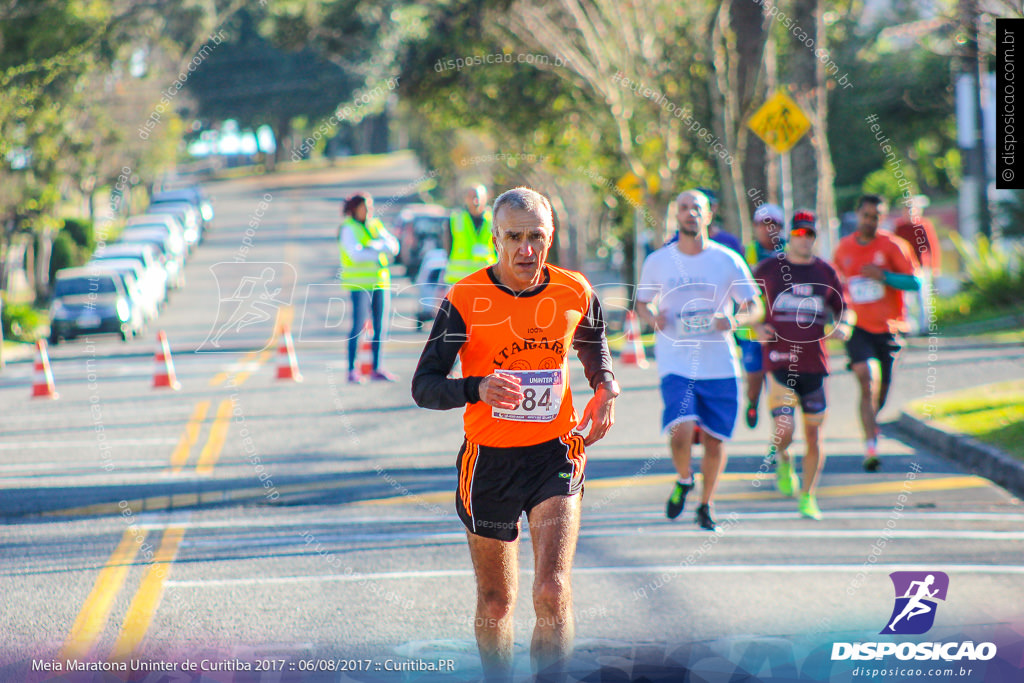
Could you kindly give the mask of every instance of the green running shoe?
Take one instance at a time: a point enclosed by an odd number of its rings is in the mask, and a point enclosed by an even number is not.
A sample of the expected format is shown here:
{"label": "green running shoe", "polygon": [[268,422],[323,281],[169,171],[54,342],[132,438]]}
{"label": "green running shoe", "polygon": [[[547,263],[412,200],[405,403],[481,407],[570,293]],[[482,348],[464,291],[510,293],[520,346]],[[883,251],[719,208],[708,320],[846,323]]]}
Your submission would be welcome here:
{"label": "green running shoe", "polygon": [[811,494],[801,493],[799,501],[798,508],[802,516],[815,520],[822,520],[822,514],[816,502],[815,496]]}
{"label": "green running shoe", "polygon": [[786,497],[793,497],[800,486],[799,480],[791,462],[779,457],[776,467],[776,481],[778,490]]}
{"label": "green running shoe", "polygon": [[683,484],[677,481],[667,503],[666,514],[669,519],[675,519],[680,515],[685,505],[685,500],[687,495],[694,487],[693,483],[687,484]]}

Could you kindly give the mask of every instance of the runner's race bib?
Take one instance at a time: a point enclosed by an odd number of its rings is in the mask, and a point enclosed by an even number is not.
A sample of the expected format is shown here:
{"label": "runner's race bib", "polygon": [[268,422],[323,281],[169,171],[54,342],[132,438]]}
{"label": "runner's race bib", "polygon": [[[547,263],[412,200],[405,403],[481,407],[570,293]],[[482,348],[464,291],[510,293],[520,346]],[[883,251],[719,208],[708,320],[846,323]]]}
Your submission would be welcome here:
{"label": "runner's race bib", "polygon": [[858,276],[850,279],[849,284],[850,295],[853,303],[862,304],[871,303],[882,299],[885,293],[884,284],[874,279]]}
{"label": "runner's race bib", "polygon": [[550,422],[558,415],[563,392],[563,378],[561,368],[552,370],[499,370],[500,373],[519,377],[523,398],[516,408],[509,410],[492,406],[492,417],[504,420],[534,422]]}
{"label": "runner's race bib", "polygon": [[714,318],[715,314],[714,310],[704,310],[690,311],[682,310],[679,315],[679,336],[684,337],[705,334],[714,331]]}

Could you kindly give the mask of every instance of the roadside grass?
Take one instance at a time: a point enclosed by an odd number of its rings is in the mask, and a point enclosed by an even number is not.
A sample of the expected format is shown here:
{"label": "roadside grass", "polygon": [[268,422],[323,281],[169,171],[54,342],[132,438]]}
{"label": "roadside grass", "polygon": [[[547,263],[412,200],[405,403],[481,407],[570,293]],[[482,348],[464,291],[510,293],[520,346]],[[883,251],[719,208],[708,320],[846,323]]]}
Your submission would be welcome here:
{"label": "roadside grass", "polygon": [[942,427],[971,436],[985,443],[995,446],[1024,462],[1024,379],[977,387],[967,390],[916,401],[910,404],[911,411],[917,416],[932,420]]}

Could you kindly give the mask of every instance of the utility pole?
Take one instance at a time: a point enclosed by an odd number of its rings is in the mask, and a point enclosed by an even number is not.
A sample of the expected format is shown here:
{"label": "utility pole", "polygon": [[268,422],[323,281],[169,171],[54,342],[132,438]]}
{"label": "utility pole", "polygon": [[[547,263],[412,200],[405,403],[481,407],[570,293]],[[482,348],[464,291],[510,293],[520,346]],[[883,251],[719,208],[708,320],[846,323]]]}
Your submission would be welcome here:
{"label": "utility pole", "polygon": [[972,147],[964,155],[963,168],[966,191],[976,194],[967,205],[975,204],[974,216],[961,215],[961,223],[973,223],[979,232],[987,237],[991,237],[991,219],[989,203],[987,160],[985,147],[982,96],[982,85],[986,76],[985,60],[979,48],[978,32],[979,14],[978,0],[960,0],[960,19],[964,40],[961,55],[961,71],[970,86],[970,107],[973,111],[971,136],[973,140]]}

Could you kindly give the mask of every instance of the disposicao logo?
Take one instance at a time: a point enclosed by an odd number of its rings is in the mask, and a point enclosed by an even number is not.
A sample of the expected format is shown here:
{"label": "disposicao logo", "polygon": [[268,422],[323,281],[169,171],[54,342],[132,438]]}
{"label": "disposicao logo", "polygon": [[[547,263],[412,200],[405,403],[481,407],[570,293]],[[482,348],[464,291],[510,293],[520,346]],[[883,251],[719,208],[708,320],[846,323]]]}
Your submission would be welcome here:
{"label": "disposicao logo", "polygon": [[895,605],[886,626],[880,633],[885,634],[916,635],[923,634],[932,628],[936,614],[938,600],[945,601],[948,592],[949,578],[945,573],[936,571],[924,572],[900,571],[889,574],[895,588]]}
{"label": "disposicao logo", "polygon": [[[945,573],[937,571],[916,572],[902,571],[890,573],[895,593],[894,607],[880,635],[919,635],[925,633],[933,627],[939,601],[946,601],[950,578]],[[877,660],[887,656],[894,656],[900,660],[984,661],[994,658],[997,652],[996,646],[990,642],[975,643],[971,641],[955,642],[876,642],[834,643],[831,655],[831,660]]]}

